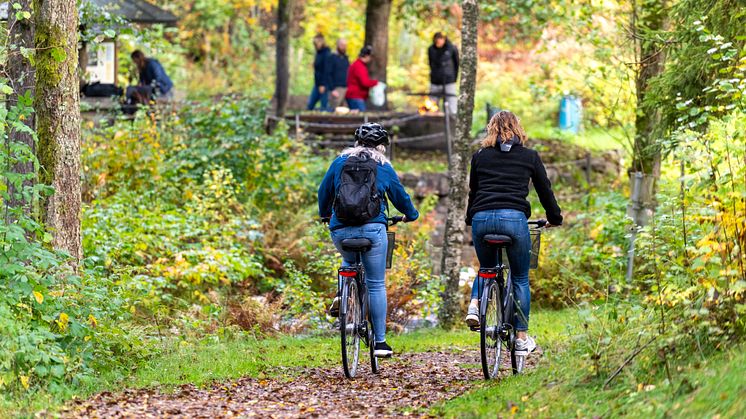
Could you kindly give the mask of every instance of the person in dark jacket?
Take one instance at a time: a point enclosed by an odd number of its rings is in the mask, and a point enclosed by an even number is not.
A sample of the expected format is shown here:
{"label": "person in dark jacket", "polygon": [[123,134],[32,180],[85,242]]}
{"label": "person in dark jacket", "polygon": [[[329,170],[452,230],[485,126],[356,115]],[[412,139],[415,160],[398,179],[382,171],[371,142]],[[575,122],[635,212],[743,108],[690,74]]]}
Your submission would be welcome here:
{"label": "person in dark jacket", "polygon": [[352,110],[363,112],[366,111],[366,101],[368,98],[370,89],[379,83],[378,81],[370,78],[367,65],[371,60],[373,51],[371,46],[366,46],[361,49],[358,59],[349,67],[347,81],[347,91],[345,97],[351,111]]}
{"label": "person in dark jacket", "polygon": [[434,102],[439,103],[441,98],[448,102],[449,110],[451,114],[455,114],[457,110],[457,99],[456,84],[459,68],[459,54],[456,46],[451,43],[443,33],[437,32],[433,38],[433,43],[428,50],[428,58],[430,69],[430,82],[431,80],[430,92],[433,96]]}
{"label": "person in dark jacket", "polygon": [[318,33],[313,39],[313,43],[316,51],[314,62],[314,85],[307,104],[307,110],[313,110],[320,101],[321,109],[325,111],[328,109],[328,99],[329,73],[327,69],[328,59],[331,54],[331,50],[326,46],[324,36]]}
{"label": "person in dark jacket", "polygon": [[344,101],[347,88],[347,75],[350,64],[347,54],[347,42],[344,38],[337,41],[337,48],[335,53],[330,54],[327,66],[329,73],[329,77],[330,85],[328,86],[329,94],[329,110],[332,111],[341,105]]}
{"label": "person in dark jacket", "polygon": [[[400,182],[397,174],[385,155],[385,148],[389,143],[389,135],[379,123],[365,123],[355,131],[355,145],[343,151],[331,164],[318,190],[319,217],[330,218],[329,226],[332,240],[343,258],[343,267],[355,264],[356,254],[341,249],[341,241],[348,238],[368,238],[373,244],[371,250],[362,255],[370,301],[370,310],[375,336],[374,356],[387,357],[392,355],[393,351],[385,339],[387,306],[385,281],[387,246],[387,197],[396,209],[404,214],[406,222],[415,221],[420,215]],[[361,225],[347,225],[338,219],[334,211],[334,203],[337,191],[340,187],[342,169],[347,159],[351,157],[374,159],[377,163],[376,184],[381,201],[380,214]],[[336,297],[329,310],[331,316],[339,316],[339,296]]]}
{"label": "person in dark jacket", "polygon": [[153,58],[146,57],[141,50],[136,50],[130,55],[139,72],[139,82],[141,86],[149,86],[153,87],[158,98],[162,100],[170,100],[173,96],[173,83],[166,73],[159,61]]}
{"label": "person in dark jacket", "polygon": [[[503,234],[512,238],[512,244],[507,250],[516,304],[516,350],[528,354],[536,348],[535,340],[527,334],[530,308],[529,271],[531,243],[527,220],[531,215],[531,206],[527,198],[529,191],[529,182],[532,182],[546,213],[549,227],[562,225],[563,217],[552,190],[543,162],[537,152],[524,146],[527,137],[517,117],[509,111],[501,111],[493,116],[487,125],[487,135],[482,142],[482,147],[473,156],[471,163],[466,223],[472,226],[472,238],[481,268],[494,268],[497,263],[497,255],[493,248],[486,247],[482,241],[485,234]],[[472,288],[472,295],[465,322],[470,326],[479,326],[478,287],[476,278]]]}

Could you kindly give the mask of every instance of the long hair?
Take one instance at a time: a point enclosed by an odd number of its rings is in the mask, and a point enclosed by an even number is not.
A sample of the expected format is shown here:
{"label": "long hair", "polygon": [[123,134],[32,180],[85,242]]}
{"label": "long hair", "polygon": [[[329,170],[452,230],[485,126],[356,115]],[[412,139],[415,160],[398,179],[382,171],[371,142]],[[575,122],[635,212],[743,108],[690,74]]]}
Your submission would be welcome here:
{"label": "long hair", "polygon": [[373,159],[377,162],[383,165],[390,162],[385,155],[386,149],[385,145],[379,145],[374,148],[361,145],[359,142],[356,142],[354,146],[345,149],[339,154],[342,156],[353,156],[360,157],[364,154]]}
{"label": "long hair", "polygon": [[509,111],[501,111],[492,116],[487,126],[487,136],[482,140],[481,147],[495,147],[499,142],[504,143],[516,137],[518,144],[524,144],[527,138],[524,128],[521,126],[520,121],[516,115]]}

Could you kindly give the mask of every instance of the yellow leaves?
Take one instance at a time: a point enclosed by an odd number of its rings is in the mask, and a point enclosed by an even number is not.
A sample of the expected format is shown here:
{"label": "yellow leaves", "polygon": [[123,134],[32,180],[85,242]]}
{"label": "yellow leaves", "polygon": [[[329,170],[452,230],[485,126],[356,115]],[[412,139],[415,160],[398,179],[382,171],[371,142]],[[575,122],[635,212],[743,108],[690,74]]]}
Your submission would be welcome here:
{"label": "yellow leaves", "polygon": [[38,304],[42,304],[44,300],[44,298],[43,294],[37,291],[33,291],[33,296],[36,301]]}
{"label": "yellow leaves", "polygon": [[193,295],[200,303],[205,304],[211,303],[210,302],[210,301],[203,293],[198,290],[193,291]]}
{"label": "yellow leaves", "polygon": [[599,225],[592,229],[589,233],[589,237],[593,240],[595,241],[602,230],[603,230],[604,226],[603,224],[599,224]]}
{"label": "yellow leaves", "polygon": [[657,387],[655,385],[651,384],[638,383],[637,388],[637,392],[641,392],[643,391],[648,392],[653,390]]}
{"label": "yellow leaves", "polygon": [[88,319],[89,322],[92,327],[97,327],[98,323],[96,317],[91,314],[89,314]]}
{"label": "yellow leaves", "polygon": [[29,389],[30,385],[30,376],[20,375],[19,378],[20,381],[22,386],[27,390]]}
{"label": "yellow leaves", "polygon": [[55,321],[61,331],[64,332],[67,330],[69,323],[69,317],[66,313],[62,312],[61,312],[57,321],[56,319]]}

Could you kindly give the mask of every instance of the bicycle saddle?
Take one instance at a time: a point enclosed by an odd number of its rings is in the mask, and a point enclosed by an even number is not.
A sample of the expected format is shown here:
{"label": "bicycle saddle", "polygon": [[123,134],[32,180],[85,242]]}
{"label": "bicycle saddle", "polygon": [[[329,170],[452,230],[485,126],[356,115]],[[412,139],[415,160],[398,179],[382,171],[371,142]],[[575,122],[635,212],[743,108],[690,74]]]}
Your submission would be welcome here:
{"label": "bicycle saddle", "polygon": [[483,241],[488,244],[502,246],[508,246],[512,245],[512,240],[509,236],[496,234],[488,234],[484,236]]}
{"label": "bicycle saddle", "polygon": [[342,240],[341,245],[342,249],[346,251],[353,252],[366,252],[370,250],[372,246],[372,242],[366,238],[351,238]]}

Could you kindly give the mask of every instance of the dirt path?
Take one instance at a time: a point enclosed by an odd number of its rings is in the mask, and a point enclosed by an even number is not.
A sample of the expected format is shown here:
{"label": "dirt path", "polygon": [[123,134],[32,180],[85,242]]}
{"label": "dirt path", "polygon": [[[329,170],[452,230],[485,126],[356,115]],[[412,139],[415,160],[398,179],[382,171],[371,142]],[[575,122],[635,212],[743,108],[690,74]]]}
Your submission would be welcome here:
{"label": "dirt path", "polygon": [[[136,418],[172,417],[206,418],[227,417],[388,417],[409,414],[416,416],[426,415],[426,408],[440,401],[453,398],[483,383],[479,361],[479,351],[464,351],[436,352],[403,354],[382,362],[380,374],[372,374],[366,362],[355,380],[344,379],[341,367],[299,369],[284,371],[286,378],[261,379],[247,378],[214,384],[210,387],[201,389],[189,384],[183,385],[171,394],[152,389],[127,390],[119,394],[102,393],[88,400],[75,403],[63,415],[67,417],[125,417]],[[536,354],[527,359],[527,368],[532,368],[540,357]],[[507,364],[503,371],[507,375]]]}

